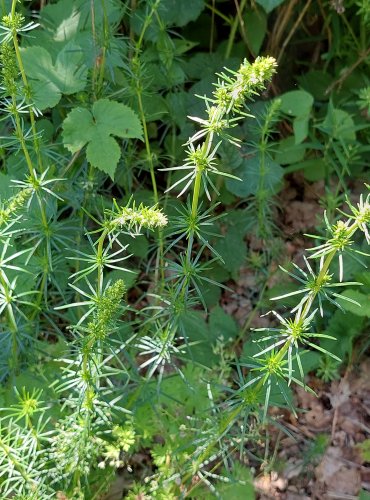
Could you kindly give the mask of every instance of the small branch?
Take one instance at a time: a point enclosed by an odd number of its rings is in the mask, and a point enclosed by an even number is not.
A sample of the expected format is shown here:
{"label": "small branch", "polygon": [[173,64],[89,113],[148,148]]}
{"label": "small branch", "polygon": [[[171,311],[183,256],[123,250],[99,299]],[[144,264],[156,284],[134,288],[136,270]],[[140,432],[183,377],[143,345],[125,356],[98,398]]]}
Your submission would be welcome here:
{"label": "small branch", "polygon": [[350,74],[370,55],[370,47],[362,54],[361,54],[357,61],[345,71],[344,71],[342,75],[327,88],[325,92],[326,95],[330,93],[337,85],[342,85],[343,83]]}

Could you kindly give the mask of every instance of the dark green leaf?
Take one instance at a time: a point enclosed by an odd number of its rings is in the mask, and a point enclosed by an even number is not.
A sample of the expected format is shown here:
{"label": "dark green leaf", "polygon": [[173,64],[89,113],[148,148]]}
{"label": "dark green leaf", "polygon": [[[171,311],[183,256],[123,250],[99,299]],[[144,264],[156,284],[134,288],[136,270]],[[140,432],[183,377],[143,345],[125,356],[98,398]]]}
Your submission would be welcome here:
{"label": "dark green leaf", "polygon": [[205,5],[205,0],[161,0],[158,10],[161,19],[168,25],[184,26],[190,22],[196,20],[202,11]]}
{"label": "dark green leaf", "polygon": [[87,81],[87,69],[83,62],[84,57],[80,47],[70,42],[59,52],[54,64],[52,58],[48,51],[42,47],[33,46],[22,49],[22,58],[27,76],[29,79],[32,92],[32,96],[35,104],[39,109],[43,110],[50,107],[54,107],[59,101],[62,94],[69,95],[80,91],[84,89]]}
{"label": "dark green leaf", "polygon": [[283,139],[278,143],[277,150],[275,156],[275,161],[281,165],[292,164],[303,160],[305,153],[306,147],[296,144],[293,135]]}
{"label": "dark green leaf", "polygon": [[244,22],[246,35],[248,46],[254,56],[257,56],[259,53],[267,31],[267,18],[265,12],[261,10],[256,10],[248,9],[245,14],[244,18]]}
{"label": "dark green leaf", "polygon": [[227,341],[236,337],[238,332],[238,328],[236,322],[230,315],[226,314],[224,310],[219,306],[217,306],[211,311],[209,319],[209,326],[211,335],[218,339],[222,338]]}
{"label": "dark green leaf", "polygon": [[[251,194],[256,194],[261,185],[260,184],[262,170],[259,154],[247,159],[244,159],[242,167],[240,167],[233,172],[237,176],[243,180],[239,181],[231,179],[226,179],[226,186],[230,192],[240,197],[246,197]],[[262,189],[266,189],[272,192],[276,189],[277,184],[281,181],[284,173],[282,167],[267,156],[265,158],[263,181]]]}
{"label": "dark green leaf", "polygon": [[333,80],[332,76],[322,71],[315,70],[311,70],[306,73],[302,76],[298,77],[297,79],[300,85],[307,91],[317,100],[323,101],[327,101],[330,95],[326,93],[327,88],[329,87]]}

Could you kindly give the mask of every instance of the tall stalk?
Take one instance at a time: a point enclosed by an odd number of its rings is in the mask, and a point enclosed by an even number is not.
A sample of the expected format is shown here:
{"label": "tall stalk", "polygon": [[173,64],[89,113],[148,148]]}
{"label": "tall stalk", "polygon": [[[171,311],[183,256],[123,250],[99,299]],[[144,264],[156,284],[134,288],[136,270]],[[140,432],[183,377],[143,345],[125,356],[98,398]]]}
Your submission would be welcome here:
{"label": "tall stalk", "polygon": [[[137,100],[139,114],[143,128],[144,139],[147,162],[149,169],[153,192],[153,198],[155,205],[159,206],[159,196],[155,172],[155,168],[148,131],[147,122],[142,97],[143,89],[141,79],[141,68],[140,55],[145,34],[156,13],[161,0],[156,0],[151,7],[145,18],[138,40],[135,43],[131,32],[131,38],[134,43],[134,53],[131,61],[134,75],[135,75],[135,92]],[[157,232],[158,238],[158,248],[154,276],[154,283],[159,290],[163,290],[164,278],[164,235],[162,229],[159,227]],[[157,15],[157,22],[161,22]],[[135,7],[135,2],[132,6]]]}
{"label": "tall stalk", "polygon": [[[280,322],[280,327],[273,329],[258,329],[274,332],[283,339],[277,351],[275,347],[278,343],[273,338],[273,344],[253,357],[258,358],[258,365],[248,365],[252,374],[252,380],[247,382],[238,392],[240,397],[240,402],[222,421],[215,436],[196,460],[198,467],[211,455],[215,446],[228,431],[245,409],[251,409],[251,401],[255,401],[255,405],[259,404],[261,393],[266,384],[271,384],[271,380],[274,376],[287,379],[289,383],[293,381],[305,387],[303,377],[301,381],[293,377],[291,370],[287,370],[286,365],[291,365],[292,349],[307,345],[337,359],[333,354],[327,352],[311,341],[320,338],[332,338],[326,335],[310,332],[309,329],[317,309],[312,310],[318,297],[327,298],[330,292],[329,284],[332,276],[329,272],[330,266],[334,258],[338,255],[340,269],[339,274],[340,282],[334,285],[341,286],[343,277],[342,262],[344,252],[357,252],[352,248],[353,238],[357,232],[363,232],[366,240],[370,245],[370,235],[367,226],[370,222],[370,194],[364,202],[362,196],[356,208],[348,202],[351,213],[345,222],[341,221],[328,227],[329,233],[333,236],[324,243],[310,250],[312,253],[311,258],[321,259],[318,275],[311,274],[312,279],[307,281],[306,292],[303,298],[293,311],[296,311],[290,319],[284,319],[279,314],[275,313]],[[266,418],[269,402],[266,396],[264,406],[264,418]],[[190,472],[184,479],[190,479],[192,474]],[[294,292],[281,297],[285,297],[296,294]],[[261,358],[264,353],[268,353],[267,357]],[[296,357],[300,356],[297,350]],[[266,339],[271,339],[271,334]],[[254,377],[255,373],[261,373]]]}

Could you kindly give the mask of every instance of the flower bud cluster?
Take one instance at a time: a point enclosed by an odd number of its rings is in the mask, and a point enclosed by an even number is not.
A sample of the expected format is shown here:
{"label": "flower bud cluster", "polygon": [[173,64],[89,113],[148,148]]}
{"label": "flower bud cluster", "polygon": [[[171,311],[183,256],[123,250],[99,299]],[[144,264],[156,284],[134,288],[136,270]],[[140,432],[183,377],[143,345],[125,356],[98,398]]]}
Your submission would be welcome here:
{"label": "flower bud cluster", "polygon": [[9,30],[16,33],[21,30],[25,21],[25,19],[23,15],[17,12],[13,13],[15,14],[10,14],[3,16],[2,21],[3,25]]}
{"label": "flower bud cluster", "polygon": [[370,244],[370,234],[368,226],[370,226],[370,195],[367,196],[365,200],[364,200],[362,195],[361,195],[359,203],[357,204],[357,208],[351,206],[353,216],[350,218],[354,218],[356,222],[359,229],[364,233],[367,243]]}
{"label": "flower bud cluster", "polygon": [[98,464],[98,467],[104,469],[106,465],[109,465],[110,467],[119,468],[125,465],[124,457],[122,452],[127,453],[132,447],[135,443],[135,431],[131,423],[130,423],[123,427],[119,426],[115,426],[112,431],[112,437],[116,440],[112,443],[106,444],[105,451],[103,452],[104,460]]}
{"label": "flower bud cluster", "polygon": [[237,72],[230,71],[231,77],[223,73],[219,75],[221,78],[217,84],[217,88],[213,93],[215,99],[213,102],[219,106],[227,113],[240,113],[246,99],[251,97],[259,91],[264,90],[265,86],[265,82],[270,80],[276,71],[277,63],[273,57],[257,57],[255,61],[251,64],[245,59]]}
{"label": "flower bud cluster", "polygon": [[0,227],[8,222],[13,214],[20,208],[24,205],[26,201],[32,193],[32,188],[25,188],[20,191],[14,196],[8,200],[6,204],[0,206]]}
{"label": "flower bud cluster", "polygon": [[8,43],[3,43],[0,48],[0,59],[2,79],[2,85],[5,90],[6,94],[10,96],[15,96],[17,92],[17,86],[16,82],[18,78],[18,70],[14,48],[13,46]]}
{"label": "flower bud cluster", "polygon": [[78,474],[82,476],[86,476],[90,473],[92,465],[97,462],[98,458],[102,455],[104,448],[104,441],[100,438],[96,436],[87,439],[87,433],[83,420],[71,417],[60,424],[56,425],[58,432],[50,439],[51,443],[49,455],[50,459],[55,463],[55,468],[51,471],[51,475],[57,478],[63,477],[63,474]]}
{"label": "flower bud cluster", "polygon": [[117,211],[109,213],[113,217],[111,225],[112,227],[119,226],[124,226],[136,234],[139,234],[142,228],[152,230],[166,226],[168,222],[167,218],[159,208],[153,207],[147,207],[141,204],[137,208],[134,203],[130,208],[129,204],[124,207],[120,207],[115,203]]}
{"label": "flower bud cluster", "polygon": [[97,340],[104,340],[114,327],[114,324],[118,314],[122,298],[125,291],[125,286],[123,280],[117,280],[114,284],[108,287],[103,295],[98,302],[94,320],[88,324],[89,338],[88,346],[91,346],[91,339],[94,343]]}

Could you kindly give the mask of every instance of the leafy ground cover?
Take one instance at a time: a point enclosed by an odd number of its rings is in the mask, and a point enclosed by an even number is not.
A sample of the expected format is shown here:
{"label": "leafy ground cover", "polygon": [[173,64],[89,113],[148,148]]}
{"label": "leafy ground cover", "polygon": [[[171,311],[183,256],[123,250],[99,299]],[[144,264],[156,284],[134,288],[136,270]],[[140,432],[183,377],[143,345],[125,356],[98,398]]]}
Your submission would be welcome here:
{"label": "leafy ground cover", "polygon": [[60,0],[56,2],[20,2],[2,1],[1,39],[0,296],[0,498],[30,499],[271,498],[369,498],[369,292],[369,133],[370,89],[368,80],[370,8],[366,0],[335,1],[259,0],[255,1],[193,0]]}

